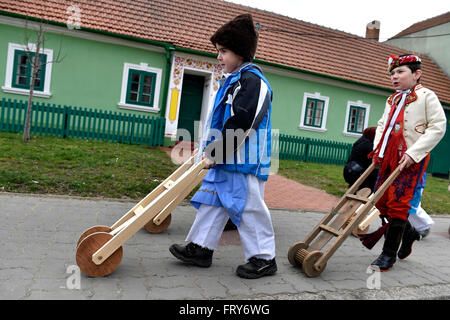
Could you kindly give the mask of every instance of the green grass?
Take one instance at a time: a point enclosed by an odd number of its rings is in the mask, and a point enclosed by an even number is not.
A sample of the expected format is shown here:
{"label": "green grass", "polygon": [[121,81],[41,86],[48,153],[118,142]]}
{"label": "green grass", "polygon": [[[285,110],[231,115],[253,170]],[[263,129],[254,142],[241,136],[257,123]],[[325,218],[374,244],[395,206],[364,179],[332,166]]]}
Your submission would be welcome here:
{"label": "green grass", "polygon": [[138,199],[143,197],[163,181],[176,167],[162,150],[145,146],[101,142],[78,139],[64,139],[53,137],[35,137],[27,144],[21,141],[21,134],[0,133],[0,191],[24,193],[41,193],[113,198],[125,198]]}
{"label": "green grass", "polygon": [[[140,200],[157,186],[175,170],[176,166],[165,152],[158,148],[141,145],[133,145],[77,139],[64,139],[53,137],[33,136],[28,144],[22,142],[22,135],[2,132],[0,136],[0,192],[37,193],[89,197],[122,198]],[[347,186],[342,176],[343,166],[318,164],[284,160],[280,160],[278,174],[310,186],[321,189],[339,197],[345,193]],[[429,214],[450,214],[448,180],[428,176],[422,204]]]}
{"label": "green grass", "polygon": [[[280,160],[278,174],[306,185],[321,189],[330,194],[340,197],[345,193],[348,187],[343,178],[343,166],[300,162],[288,160]],[[428,214],[450,214],[450,194],[448,191],[448,180],[427,175],[427,180],[422,199],[422,207],[426,210]]]}

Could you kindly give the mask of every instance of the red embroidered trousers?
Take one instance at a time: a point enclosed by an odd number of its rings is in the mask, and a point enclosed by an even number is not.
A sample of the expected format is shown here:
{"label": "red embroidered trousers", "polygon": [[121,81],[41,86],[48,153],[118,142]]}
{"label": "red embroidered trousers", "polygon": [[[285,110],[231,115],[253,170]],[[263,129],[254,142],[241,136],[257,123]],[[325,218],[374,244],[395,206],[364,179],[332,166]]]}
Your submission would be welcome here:
{"label": "red embroidered trousers", "polygon": [[[379,210],[381,215],[386,215],[391,218],[396,218],[404,220],[407,220],[411,207],[411,203],[416,193],[420,192],[419,188],[422,183],[423,176],[427,168],[430,156],[428,155],[420,162],[414,164],[403,170],[385,192],[375,206]],[[389,176],[390,172],[380,172],[377,179],[375,190],[377,190]]]}

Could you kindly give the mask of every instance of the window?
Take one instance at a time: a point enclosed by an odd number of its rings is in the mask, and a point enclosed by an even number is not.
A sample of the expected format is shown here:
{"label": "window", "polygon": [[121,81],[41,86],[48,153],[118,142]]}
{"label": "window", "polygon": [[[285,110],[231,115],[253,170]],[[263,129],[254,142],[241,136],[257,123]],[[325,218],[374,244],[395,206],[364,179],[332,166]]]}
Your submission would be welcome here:
{"label": "window", "polygon": [[[31,65],[35,58],[36,46],[30,42],[27,46],[11,43],[9,43],[6,67],[5,85],[1,87],[4,92],[28,95],[31,84],[31,73],[32,69]],[[52,69],[53,50],[44,48],[40,50],[38,57],[40,66],[34,84],[34,95],[47,98],[51,97],[50,88],[51,73]]]}
{"label": "window", "polygon": [[156,73],[146,72],[130,69],[129,73],[128,82],[127,98],[126,101],[127,103],[136,104],[147,106],[153,106],[153,102],[155,93]]}
{"label": "window", "polygon": [[324,101],[315,99],[308,98],[307,100],[305,117],[304,121],[304,125],[316,127],[321,127],[323,111],[324,103]]}
{"label": "window", "polygon": [[122,82],[122,86],[121,99],[118,105],[122,108],[144,111],[159,112],[158,103],[159,99],[161,76],[161,69],[149,68],[147,64],[134,65],[125,63]]}
{"label": "window", "polygon": [[[30,89],[30,84],[32,76],[32,64],[35,58],[35,53],[29,53],[25,51],[19,50],[15,50],[13,72],[12,87],[26,89]],[[34,89],[38,91],[43,91],[45,74],[46,60],[47,56],[43,54],[39,54],[38,69],[35,80]]]}
{"label": "window", "polygon": [[302,129],[322,132],[326,131],[326,121],[329,99],[328,97],[321,96],[320,93],[311,94],[309,93],[305,93],[303,102],[301,118],[300,124],[299,128]]}
{"label": "window", "polygon": [[356,106],[351,106],[350,108],[350,112],[347,130],[347,132],[359,133],[363,133],[364,128],[365,108],[355,107]]}
{"label": "window", "polygon": [[368,125],[368,120],[370,105],[364,104],[360,101],[355,102],[349,101],[347,105],[346,120],[345,122],[344,135],[353,136],[360,136],[364,130]]}

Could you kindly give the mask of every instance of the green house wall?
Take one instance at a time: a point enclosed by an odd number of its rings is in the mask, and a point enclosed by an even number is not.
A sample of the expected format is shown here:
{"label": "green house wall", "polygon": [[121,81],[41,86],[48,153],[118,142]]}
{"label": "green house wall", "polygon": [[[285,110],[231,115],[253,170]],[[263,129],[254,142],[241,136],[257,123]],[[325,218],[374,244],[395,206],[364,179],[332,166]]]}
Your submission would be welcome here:
{"label": "green house wall", "polygon": [[[165,48],[144,49],[145,44],[127,45],[131,42],[119,40],[108,42],[108,37],[101,35],[103,41],[92,40],[58,33],[46,32],[44,48],[52,49],[55,58],[61,45],[62,61],[53,64],[51,79],[50,98],[35,97],[33,101],[118,112],[164,117],[166,88],[168,66]],[[276,67],[261,64],[274,92],[272,107],[272,127],[282,134],[294,135],[326,140],[352,143],[358,138],[344,134],[344,130],[348,101],[360,101],[370,105],[369,126],[375,126],[383,111],[386,99],[391,91],[369,88],[334,79],[322,79],[318,75],[304,77],[301,72],[279,70],[275,71]],[[124,63],[139,64],[144,63],[153,68],[161,69],[161,87],[159,93],[159,113],[153,113],[124,109],[117,106],[120,100]],[[329,97],[329,101],[325,132],[310,131],[299,128],[304,94],[317,92],[322,96]],[[25,28],[0,23],[0,86],[4,86],[8,48],[8,43],[25,44]],[[0,88],[0,98],[26,100],[28,96],[4,92]],[[27,30],[31,43],[36,38],[36,31]],[[445,151],[450,149],[439,145],[439,153],[443,152],[442,156],[446,157]],[[196,57],[196,52],[191,52],[192,56]],[[449,144],[446,138],[444,144]]]}
{"label": "green house wall", "polygon": [[[117,106],[120,100],[123,70],[125,62],[135,64],[145,63],[154,68],[163,69],[161,83],[164,83],[166,61],[165,54],[122,45],[107,43],[52,33],[45,33],[45,48],[53,50],[54,58],[57,56],[60,46],[62,61],[54,64],[52,69],[50,93],[53,95],[49,98],[34,97],[34,101],[99,109],[126,112],[145,113],[122,109]],[[5,78],[8,44],[10,42],[23,45],[25,41],[25,29],[6,25],[0,23],[0,87],[4,84]],[[0,96],[13,99],[26,100],[28,96],[3,92],[0,88]],[[30,41],[36,40],[35,31],[27,30]],[[160,97],[159,102],[159,108],[161,108],[162,100]]]}
{"label": "green house wall", "polygon": [[[271,85],[274,94],[272,106],[272,127],[280,129],[280,133],[292,135],[299,135],[312,138],[346,142],[353,142],[357,139],[352,136],[347,136],[343,133],[345,125],[347,106],[348,101],[356,102],[360,100],[365,104],[370,104],[369,122],[368,126],[375,126],[380,118],[384,109],[387,95],[366,93],[366,92],[339,87],[317,82],[289,77],[266,72],[265,74]],[[305,93],[315,93],[318,92],[323,96],[329,97],[329,101],[326,128],[326,132],[318,132],[301,129],[299,127],[301,119],[302,106]]]}

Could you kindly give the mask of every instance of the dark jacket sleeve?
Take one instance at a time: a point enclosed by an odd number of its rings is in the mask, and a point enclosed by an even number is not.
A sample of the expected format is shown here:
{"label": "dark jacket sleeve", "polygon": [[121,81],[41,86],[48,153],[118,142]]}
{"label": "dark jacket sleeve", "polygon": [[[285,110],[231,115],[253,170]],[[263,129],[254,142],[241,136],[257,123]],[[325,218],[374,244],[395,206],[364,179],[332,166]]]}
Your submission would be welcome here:
{"label": "dark jacket sleeve", "polygon": [[251,72],[244,72],[237,84],[236,88],[234,88],[234,92],[235,96],[233,100],[232,107],[234,115],[229,118],[224,125],[224,132],[228,129],[236,130],[241,129],[245,131],[251,127],[256,111],[258,103],[261,84],[260,78]]}
{"label": "dark jacket sleeve", "polygon": [[225,122],[222,133],[222,140],[213,142],[208,146],[211,148],[221,148],[223,157],[222,159],[217,159],[218,155],[213,151],[212,154],[218,162],[224,163],[226,156],[227,148],[227,144],[232,143],[228,148],[230,151],[231,149],[235,152],[242,142],[243,135],[239,134],[235,135],[235,130],[241,129],[241,132],[246,132],[251,126],[254,120],[258,104],[261,85],[261,78],[250,72],[243,72],[240,79],[235,84],[230,92],[234,96],[232,104],[233,115]]}

